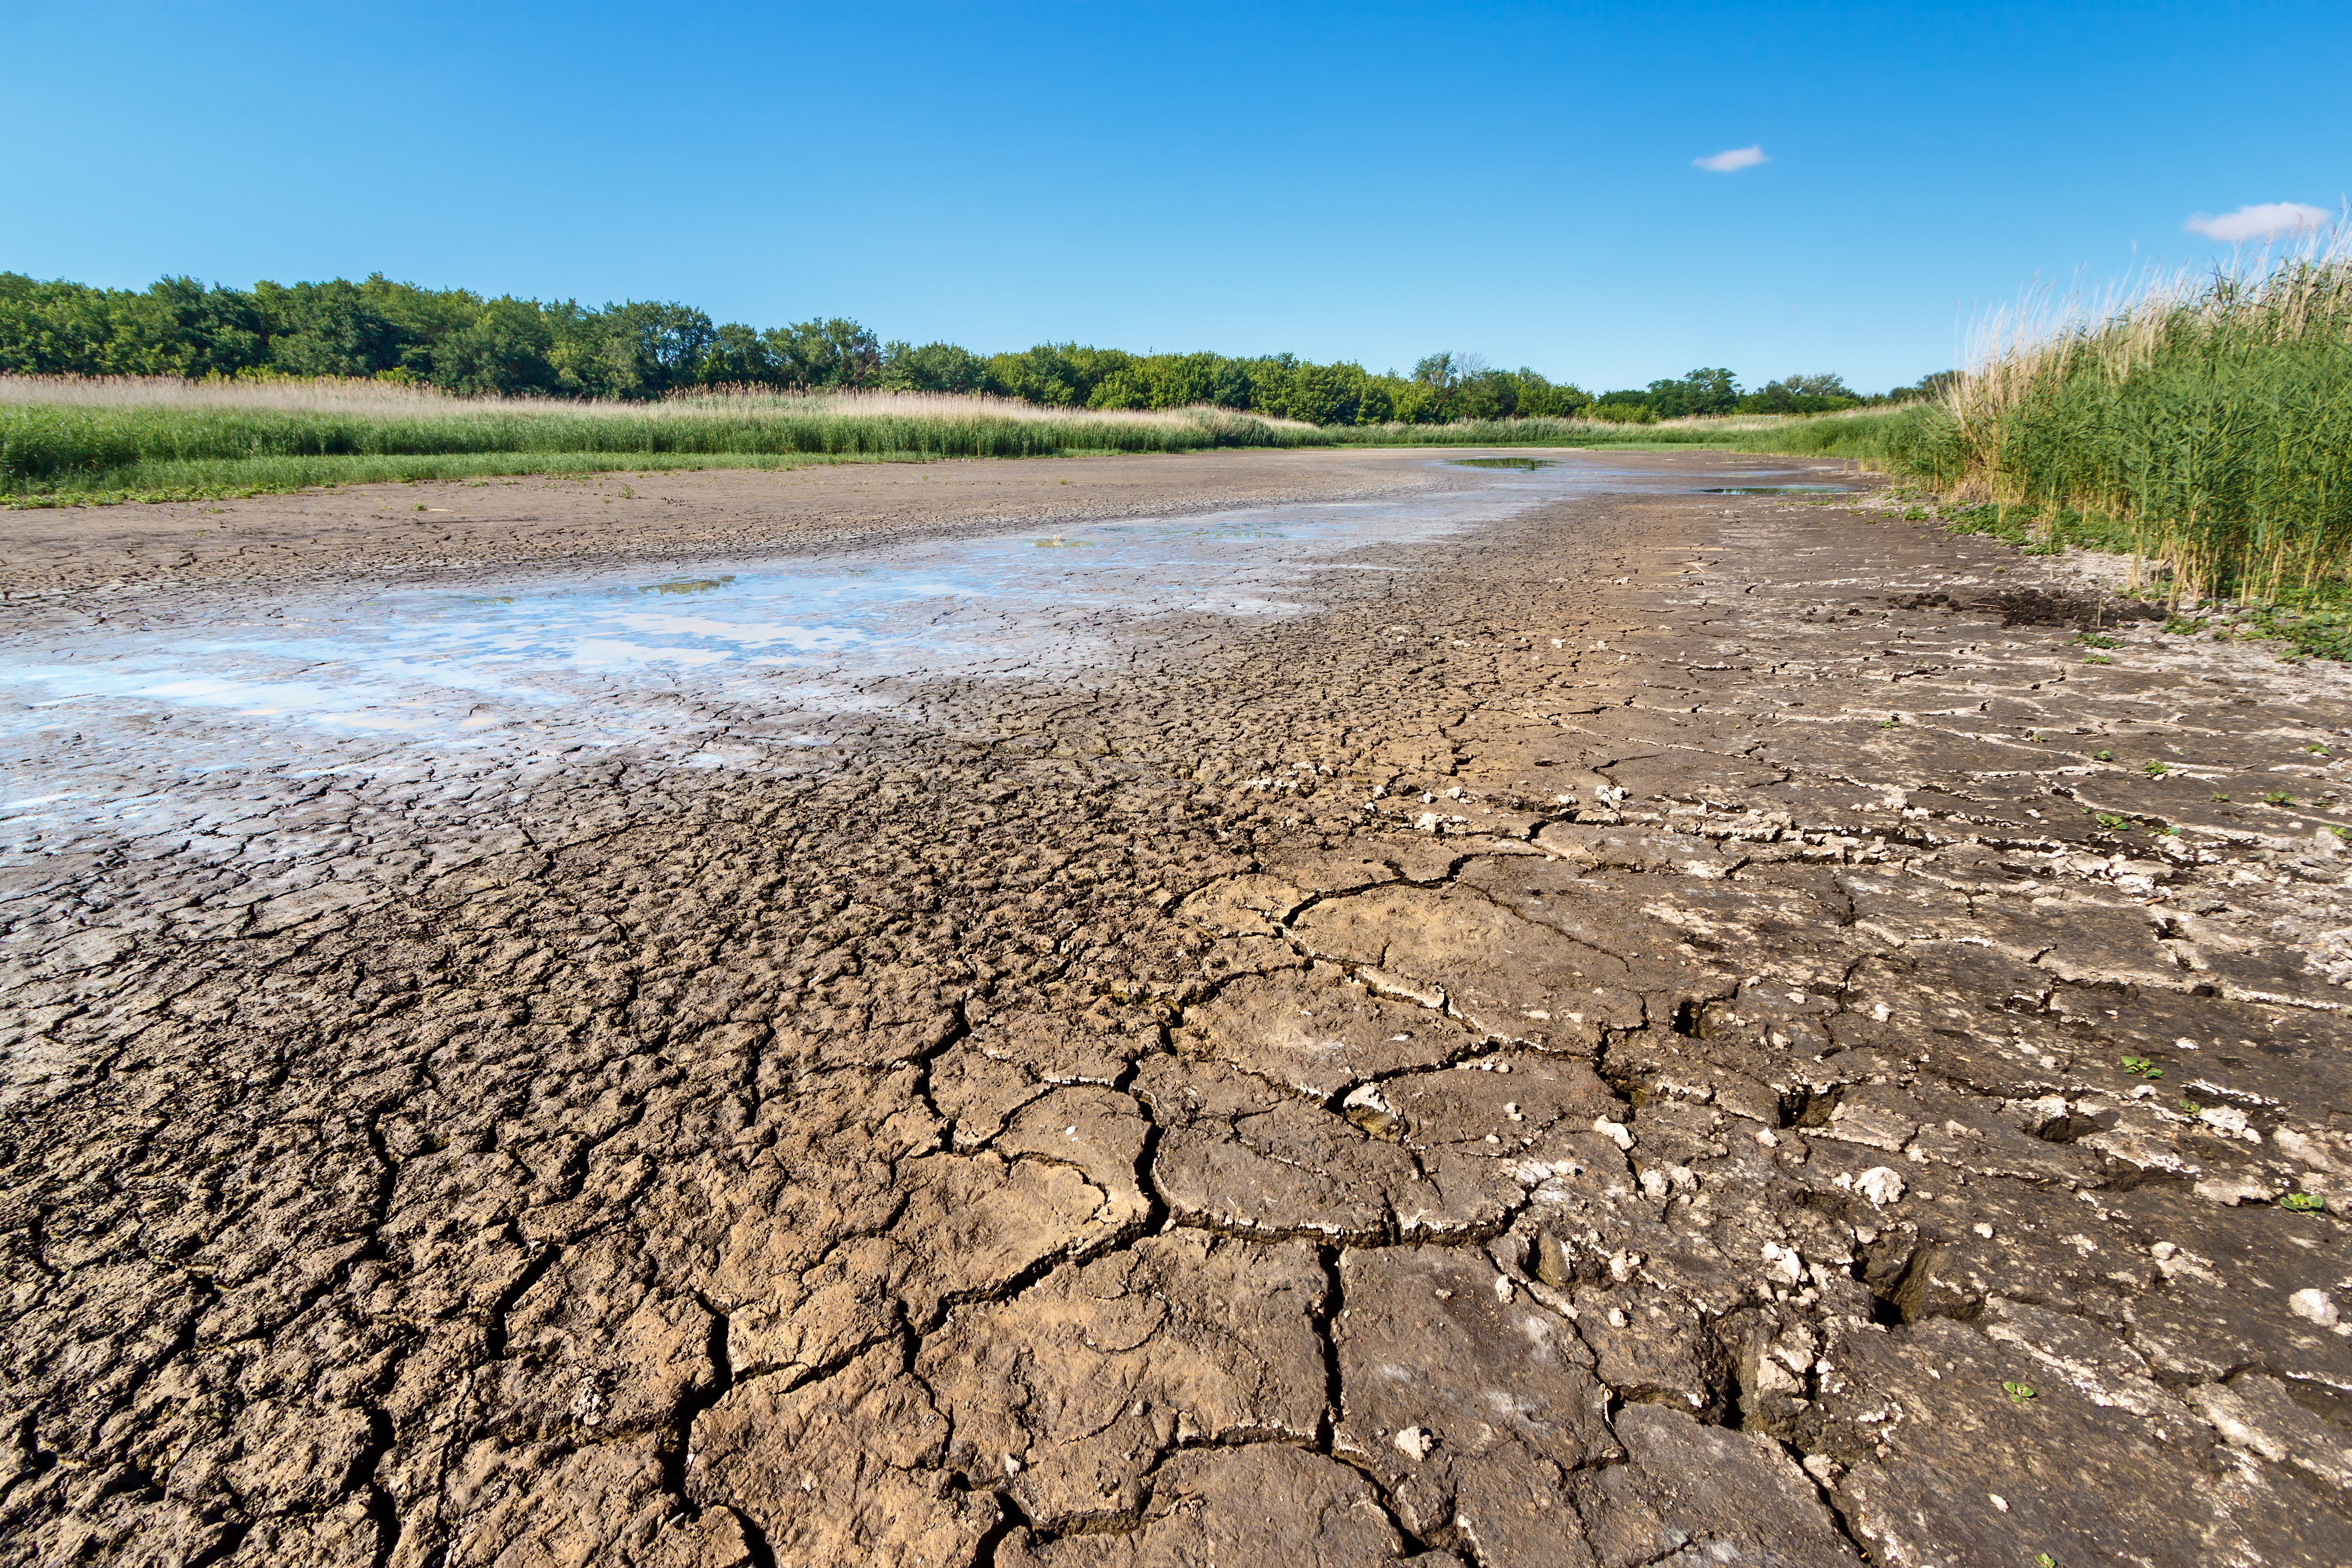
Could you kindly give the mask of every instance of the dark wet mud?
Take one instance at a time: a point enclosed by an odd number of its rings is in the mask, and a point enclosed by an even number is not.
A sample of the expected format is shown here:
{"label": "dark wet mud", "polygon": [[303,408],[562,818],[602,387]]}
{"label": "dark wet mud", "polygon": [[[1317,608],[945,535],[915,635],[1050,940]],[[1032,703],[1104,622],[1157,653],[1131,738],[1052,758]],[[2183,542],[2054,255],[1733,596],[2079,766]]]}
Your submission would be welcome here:
{"label": "dark wet mud", "polygon": [[[1176,606],[1104,629],[1106,658],[948,674],[867,708],[809,705],[779,734],[739,712],[728,751],[667,734],[555,749],[401,733],[311,771],[270,755],[205,775],[203,812],[33,820],[5,865],[5,1398],[0,1557],[7,1563],[1328,1564],[2335,1563],[2351,1560],[2352,1132],[2339,752],[2352,713],[2342,672],[2107,618],[2104,650],[2075,642],[2082,594],[1998,545],[1839,508],[1687,491],[1752,476],[1719,460],[1609,458],[1630,476],[1285,582],[1295,610],[1247,616]],[[172,601],[138,599],[140,626],[181,625]]]}

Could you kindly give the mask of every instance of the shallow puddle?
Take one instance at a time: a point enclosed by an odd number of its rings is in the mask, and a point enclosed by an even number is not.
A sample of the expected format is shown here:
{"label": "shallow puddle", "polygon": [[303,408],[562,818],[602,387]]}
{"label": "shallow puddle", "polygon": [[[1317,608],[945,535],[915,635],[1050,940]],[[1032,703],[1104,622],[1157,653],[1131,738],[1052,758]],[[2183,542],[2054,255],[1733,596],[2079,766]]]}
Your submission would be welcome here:
{"label": "shallow puddle", "polygon": [[1690,493],[1717,495],[1842,494],[1853,493],[1853,487],[1831,484],[1789,484],[1777,485],[1703,487]]}
{"label": "shallow puddle", "polygon": [[118,631],[114,624],[0,643],[0,743],[10,758],[0,813],[47,806],[130,777],[298,765],[319,771],[395,750],[490,749],[540,753],[636,742],[650,760],[693,765],[748,761],[844,710],[906,710],[930,681],[1063,676],[1126,657],[1121,633],[1171,616],[1282,616],[1311,608],[1319,573],[1405,570],[1393,552],[1595,485],[1598,469],[1515,468],[1465,486],[1373,502],[1298,504],[1182,518],[1060,524],[865,552],[645,571],[489,575],[472,586],[320,594],[294,600],[225,595],[165,630]]}

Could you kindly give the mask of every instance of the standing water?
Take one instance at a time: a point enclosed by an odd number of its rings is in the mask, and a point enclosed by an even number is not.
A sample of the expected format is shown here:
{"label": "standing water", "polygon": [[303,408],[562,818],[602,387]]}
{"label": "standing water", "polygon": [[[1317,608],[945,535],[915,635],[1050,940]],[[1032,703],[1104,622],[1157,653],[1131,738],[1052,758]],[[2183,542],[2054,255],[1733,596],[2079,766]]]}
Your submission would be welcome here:
{"label": "standing water", "polygon": [[1439,539],[1594,485],[1597,470],[1526,467],[1519,459],[1471,483],[1372,501],[1280,505],[1185,518],[1066,524],[827,555],[723,562],[648,574],[644,567],[486,574],[456,587],[348,588],[287,596],[232,589],[171,602],[136,630],[120,614],[86,627],[21,632],[0,640],[0,749],[8,760],[0,817],[16,824],[154,800],[179,782],[233,774],[373,769],[424,752],[551,755],[585,748],[627,747],[631,760],[680,765],[751,763],[778,744],[812,741],[825,713],[910,710],[926,683],[1066,676],[1111,662],[1136,626],[1176,615],[1263,618],[1310,610],[1320,573],[1396,569],[1394,548]]}

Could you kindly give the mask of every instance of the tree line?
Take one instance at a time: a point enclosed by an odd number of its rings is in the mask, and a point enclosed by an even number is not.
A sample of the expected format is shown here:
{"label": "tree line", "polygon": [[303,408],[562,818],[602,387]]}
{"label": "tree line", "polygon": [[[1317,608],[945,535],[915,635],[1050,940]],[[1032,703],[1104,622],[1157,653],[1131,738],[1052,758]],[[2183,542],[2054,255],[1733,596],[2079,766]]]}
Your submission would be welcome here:
{"label": "tree line", "polygon": [[1586,411],[1586,416],[1622,423],[1647,423],[1664,418],[1738,414],[1808,415],[1938,398],[1958,375],[1949,370],[1925,376],[1918,383],[1883,393],[1861,394],[1849,387],[1839,374],[1793,374],[1744,394],[1728,369],[1702,367],[1681,377],[1652,381],[1645,389],[1609,391],[1599,395]]}
{"label": "tree line", "polygon": [[1153,409],[1206,404],[1328,426],[1579,416],[1634,421],[1734,411],[1817,412],[1923,394],[1923,387],[1864,399],[1835,376],[1797,376],[1743,395],[1727,370],[1703,370],[1641,390],[1593,395],[1532,371],[1496,369],[1475,354],[1433,353],[1406,374],[1370,372],[1351,361],[1320,365],[1286,353],[1239,358],[1207,353],[1139,354],[1061,342],[985,355],[946,342],[885,342],[856,321],[833,317],[761,330],[675,302],[627,301],[601,307],[416,287],[373,275],[362,281],[259,282],[247,290],[168,276],[143,290],[110,289],[0,271],[0,373],[101,375],[363,377],[426,384],[454,394],[652,399],[725,386],[804,390],[898,390],[992,394],[1044,405],[1099,409]]}

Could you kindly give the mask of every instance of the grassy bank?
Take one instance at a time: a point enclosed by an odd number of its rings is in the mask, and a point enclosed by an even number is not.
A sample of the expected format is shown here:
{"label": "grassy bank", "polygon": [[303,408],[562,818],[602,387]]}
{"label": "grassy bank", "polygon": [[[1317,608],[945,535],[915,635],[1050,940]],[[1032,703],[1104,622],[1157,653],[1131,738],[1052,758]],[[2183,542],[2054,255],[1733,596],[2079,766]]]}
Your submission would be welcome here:
{"label": "grassy bank", "polygon": [[1923,410],[1912,437],[1885,466],[1919,479],[1995,528],[2053,551],[2072,542],[2144,557],[2175,605],[2211,600],[2318,605],[2352,599],[2352,250],[2341,240],[2290,257],[2202,275],[2173,274],[2099,305],[1990,322],[1973,361],[1942,404]]}
{"label": "grassy bank", "polygon": [[1917,426],[1924,405],[1916,405],[1816,416],[1701,416],[1636,425],[1579,419],[1523,419],[1461,422],[1441,426],[1340,427],[1325,432],[1340,445],[1480,446],[1643,449],[1699,447],[1765,454],[1851,458],[1870,462],[1892,462],[1891,454],[1902,448],[1905,433]]}
{"label": "grassy bank", "polygon": [[1039,457],[1076,451],[1168,452],[1225,447],[1285,446],[1319,438],[1316,426],[1207,408],[1142,414],[1050,410],[1001,399],[928,395],[712,396],[643,404],[457,398],[422,389],[329,381],[269,384],[20,378],[0,384],[0,489],[21,501],[62,495],[288,489],[320,484],[593,468],[730,465],[763,467],[791,458]]}
{"label": "grassy bank", "polygon": [[161,378],[0,377],[0,497],[17,506],[289,491],[315,486],[602,469],[788,466],[797,461],[1045,457],[1092,453],[1339,446],[1721,447],[1870,458],[1883,452],[1885,430],[1913,410],[1811,417],[1697,418],[1638,425],[1541,418],[1328,427],[1210,407],[1139,412],[1068,410],[987,396],[885,393],[785,396],[761,391],[703,395],[650,403],[457,397],[425,388],[344,380],[194,383]]}

